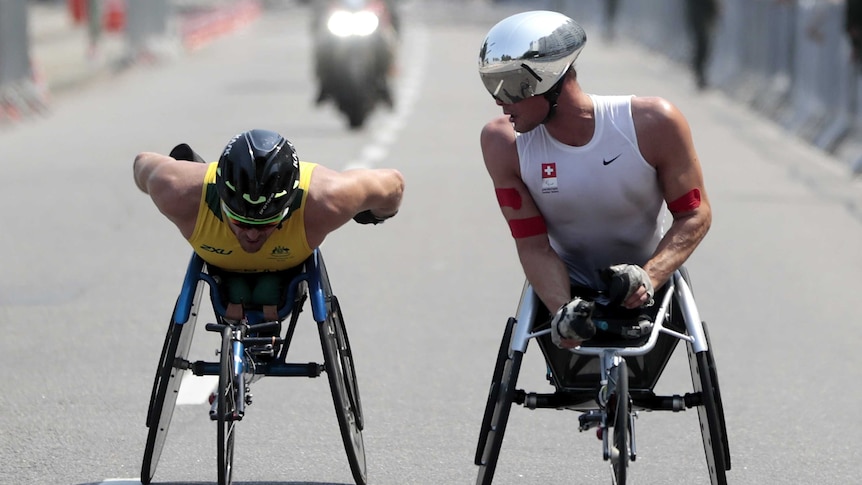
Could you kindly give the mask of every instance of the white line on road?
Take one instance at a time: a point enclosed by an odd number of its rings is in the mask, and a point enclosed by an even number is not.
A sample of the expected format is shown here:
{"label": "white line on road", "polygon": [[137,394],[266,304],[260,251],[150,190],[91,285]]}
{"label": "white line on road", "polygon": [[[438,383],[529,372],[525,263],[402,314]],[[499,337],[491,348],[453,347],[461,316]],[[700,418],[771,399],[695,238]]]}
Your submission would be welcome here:
{"label": "white line on road", "polygon": [[388,156],[388,148],[394,141],[412,110],[424,79],[428,53],[428,37],[426,29],[417,27],[415,34],[415,40],[403,57],[408,60],[405,78],[400,84],[396,98],[395,112],[386,116],[380,123],[378,130],[374,133],[373,140],[361,150],[359,156],[347,164],[345,169],[360,168],[372,168]]}
{"label": "white line on road", "polygon": [[208,403],[208,399],[210,395],[218,386],[218,376],[196,376],[187,372],[183,378],[177,397],[176,405],[198,405]]}

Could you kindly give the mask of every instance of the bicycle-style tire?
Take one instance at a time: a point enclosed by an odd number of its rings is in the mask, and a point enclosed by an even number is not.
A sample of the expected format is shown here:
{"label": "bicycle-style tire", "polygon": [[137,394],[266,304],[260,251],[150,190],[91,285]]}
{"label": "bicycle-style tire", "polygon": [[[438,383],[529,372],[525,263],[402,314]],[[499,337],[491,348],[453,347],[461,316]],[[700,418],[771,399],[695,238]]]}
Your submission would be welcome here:
{"label": "bicycle-style tire", "polygon": [[511,316],[506,324],[498,352],[482,422],[474,460],[474,465],[481,466],[484,452],[491,426],[491,421],[494,414],[497,392],[499,388],[502,375],[508,356],[513,327],[516,320]]}
{"label": "bicycle-style tire", "polygon": [[708,350],[694,353],[691,344],[687,344],[687,349],[694,391],[700,393],[702,402],[697,408],[706,461],[710,476],[711,485],[726,485],[726,471],[730,469],[730,454],[724,414],[718,382],[717,372],[713,356],[705,322],[702,322]]}
{"label": "bicycle-style tire", "polygon": [[336,297],[334,297],[322,257],[320,257],[320,274],[322,287],[327,304],[327,316],[325,321],[319,323],[319,332],[325,362],[324,367],[329,383],[339,427],[352,475],[357,485],[365,485],[367,481],[367,468],[363,436],[363,422],[359,392],[352,355],[342,313]]}
{"label": "bicycle-style tire", "polygon": [[142,462],[141,477],[142,484],[147,485],[152,481],[163,449],[171,421],[183,375],[186,369],[175,365],[178,360],[187,360],[195,325],[195,319],[191,319],[183,324],[176,324],[173,319],[173,314],[167,330],[155,376],[149,404],[146,425],[149,429]]}
{"label": "bicycle-style tire", "polygon": [[515,397],[517,381],[524,353],[519,351],[512,351],[510,356],[508,350],[498,386],[492,386],[494,406],[480,463],[476,483],[478,485],[490,485],[493,479],[512,405]]}
{"label": "bicycle-style tire", "polygon": [[627,477],[627,472],[630,456],[630,429],[628,373],[626,360],[621,359],[619,363],[612,371],[613,378],[615,382],[615,397],[613,433],[612,445],[614,449],[611,454],[612,468],[614,472],[614,484],[619,485],[625,485]]}
{"label": "bicycle-style tire", "polygon": [[232,481],[234,447],[237,418],[236,394],[236,379],[243,379],[242,375],[236,376],[234,372],[234,361],[233,330],[229,325],[223,329],[220,357],[220,366],[217,396],[217,451],[218,485],[230,485]]}

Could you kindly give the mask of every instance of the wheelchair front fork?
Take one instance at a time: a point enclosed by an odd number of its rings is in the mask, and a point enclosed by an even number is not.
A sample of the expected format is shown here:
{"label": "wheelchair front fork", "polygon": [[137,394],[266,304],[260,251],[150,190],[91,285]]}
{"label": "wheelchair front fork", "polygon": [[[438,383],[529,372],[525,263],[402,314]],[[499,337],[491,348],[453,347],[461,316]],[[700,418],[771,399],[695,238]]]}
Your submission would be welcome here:
{"label": "wheelchair front fork", "polygon": [[[610,399],[616,390],[615,385],[608,380],[607,376],[611,375],[617,364],[617,360],[623,357],[606,355],[602,357],[603,376],[595,400],[600,408],[586,411],[579,416],[579,431],[583,432],[597,427],[597,438],[602,439],[603,459],[607,461],[611,458],[611,447],[608,429],[613,417],[610,413],[614,406],[609,406]],[[635,419],[637,415],[636,411],[631,411],[628,416],[629,449],[631,461],[635,461],[637,454],[635,426]],[[616,395],[615,399],[630,399],[629,395],[622,396]]]}

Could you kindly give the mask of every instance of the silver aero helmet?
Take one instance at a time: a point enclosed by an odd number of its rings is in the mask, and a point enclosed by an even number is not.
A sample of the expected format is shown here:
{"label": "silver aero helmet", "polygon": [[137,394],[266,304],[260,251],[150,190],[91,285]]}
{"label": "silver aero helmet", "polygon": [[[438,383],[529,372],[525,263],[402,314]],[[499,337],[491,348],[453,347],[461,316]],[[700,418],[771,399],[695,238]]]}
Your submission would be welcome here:
{"label": "silver aero helmet", "polygon": [[[491,28],[482,45],[479,55],[479,73],[485,87],[494,98],[505,104],[515,103],[533,96],[546,94],[562,79],[581,51],[586,42],[586,35],[582,27],[572,19],[560,13],[549,11],[531,11],[513,15],[501,21]],[[551,99],[553,105],[556,99]]]}

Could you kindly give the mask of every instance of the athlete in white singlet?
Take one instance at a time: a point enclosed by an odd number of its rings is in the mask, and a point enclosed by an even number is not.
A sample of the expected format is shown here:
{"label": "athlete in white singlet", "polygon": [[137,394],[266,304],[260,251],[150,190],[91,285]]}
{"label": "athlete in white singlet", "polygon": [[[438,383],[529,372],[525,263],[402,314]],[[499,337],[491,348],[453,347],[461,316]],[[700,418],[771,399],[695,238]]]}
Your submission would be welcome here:
{"label": "athlete in white singlet", "polygon": [[[607,296],[629,310],[652,304],[653,295],[690,256],[710,228],[711,214],[700,165],[687,120],[675,106],[663,98],[630,96],[620,97],[596,96],[582,91],[573,65],[586,41],[586,34],[574,20],[556,12],[536,11],[516,14],[501,21],[490,30],[479,53],[479,72],[483,83],[505,115],[489,121],[481,132],[481,146],[486,167],[493,182],[500,207],[514,237],[521,264],[534,292],[551,312],[553,343],[570,349],[591,336],[589,327],[580,329],[568,324],[581,299],[573,298],[572,285],[585,285],[597,291],[608,291],[606,276],[625,283],[620,294]],[[666,207],[671,215],[663,217]]]}
{"label": "athlete in white singlet", "polygon": [[641,156],[631,114],[631,97],[590,96],[595,106],[595,128],[593,138],[585,146],[570,146],[555,140],[541,124],[530,132],[518,134],[516,139],[522,180],[545,220],[551,246],[566,264],[571,278],[577,284],[594,288],[601,288],[600,271],[618,263],[643,265],[649,260],[663,233],[662,223],[664,219],[663,199],[654,168]]}

